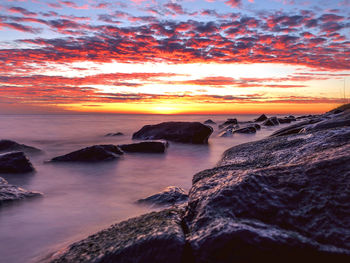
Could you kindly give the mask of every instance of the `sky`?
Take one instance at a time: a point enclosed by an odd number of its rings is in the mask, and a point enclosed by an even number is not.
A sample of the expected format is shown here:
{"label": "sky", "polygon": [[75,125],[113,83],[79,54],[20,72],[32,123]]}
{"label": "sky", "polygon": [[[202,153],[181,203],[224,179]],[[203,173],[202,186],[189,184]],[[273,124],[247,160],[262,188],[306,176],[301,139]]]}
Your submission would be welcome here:
{"label": "sky", "polygon": [[326,111],[350,100],[350,0],[147,0],[106,1],[92,0],[64,1],[58,0],[0,0],[0,114],[83,113],[223,114],[286,113],[317,113]]}

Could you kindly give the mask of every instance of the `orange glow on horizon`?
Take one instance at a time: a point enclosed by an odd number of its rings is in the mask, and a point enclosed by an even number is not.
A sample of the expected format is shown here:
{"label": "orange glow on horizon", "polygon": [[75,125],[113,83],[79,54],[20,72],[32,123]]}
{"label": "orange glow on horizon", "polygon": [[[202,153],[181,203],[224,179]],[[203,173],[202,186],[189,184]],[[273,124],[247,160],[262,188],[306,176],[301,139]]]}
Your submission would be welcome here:
{"label": "orange glow on horizon", "polygon": [[339,104],[316,104],[298,103],[299,104],[288,103],[219,103],[206,104],[200,103],[174,103],[168,102],[166,103],[130,103],[126,104],[122,103],[103,103],[95,105],[84,105],[78,104],[62,105],[62,107],[71,112],[88,113],[125,114],[155,114],[176,115],[185,114],[183,115],[195,114],[212,115],[237,114],[258,114],[262,113],[269,114],[321,114],[339,106]]}

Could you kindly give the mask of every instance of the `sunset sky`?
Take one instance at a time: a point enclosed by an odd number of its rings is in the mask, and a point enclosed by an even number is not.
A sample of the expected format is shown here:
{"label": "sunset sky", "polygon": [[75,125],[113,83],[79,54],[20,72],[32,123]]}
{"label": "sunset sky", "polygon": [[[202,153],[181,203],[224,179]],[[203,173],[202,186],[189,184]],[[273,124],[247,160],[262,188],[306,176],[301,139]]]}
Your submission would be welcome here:
{"label": "sunset sky", "polygon": [[344,102],[344,86],[346,98],[350,98],[350,0],[145,0],[115,1],[81,0],[77,1],[43,0],[0,0],[0,114],[93,112],[98,113],[207,113],[211,114],[232,113],[312,113],[325,111]]}

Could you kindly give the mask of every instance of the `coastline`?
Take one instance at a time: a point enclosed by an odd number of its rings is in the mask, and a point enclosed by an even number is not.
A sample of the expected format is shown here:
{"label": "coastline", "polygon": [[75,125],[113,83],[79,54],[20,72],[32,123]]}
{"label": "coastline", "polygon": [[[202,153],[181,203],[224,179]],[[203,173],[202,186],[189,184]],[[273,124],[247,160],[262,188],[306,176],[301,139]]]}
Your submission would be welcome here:
{"label": "coastline", "polygon": [[[345,262],[350,256],[350,249],[346,243],[348,227],[342,230],[332,223],[328,229],[323,229],[319,223],[313,223],[311,230],[301,219],[312,222],[316,217],[316,221],[325,216],[314,203],[310,208],[306,205],[314,200],[316,194],[323,189],[308,189],[310,177],[314,180],[322,172],[332,171],[343,174],[339,180],[347,180],[349,171],[349,109],[339,113],[329,113],[314,117],[320,119],[316,122],[306,123],[302,133],[267,138],[259,141],[239,145],[225,151],[222,161],[216,167],[198,173],[194,175],[188,204],[144,215],[124,221],[74,244],[54,256],[53,262],[111,262],[116,260],[120,262],[185,262],[229,262],[233,259],[242,260],[268,259],[276,262],[284,258],[289,262],[300,259],[305,256],[312,256],[319,259],[332,258]],[[320,204],[327,213],[342,206],[338,200],[334,201],[336,190],[327,188],[325,201]],[[289,207],[285,199],[291,202],[296,198],[300,198],[306,203],[302,210]],[[316,187],[323,187],[327,178],[322,177]],[[333,235],[331,239],[327,239],[327,233],[335,231],[340,234]],[[334,213],[324,219],[328,223],[332,222]],[[300,197],[301,188],[308,194]],[[125,231],[125,236],[118,236],[119,231]],[[300,168],[310,172],[310,176]],[[343,221],[347,218],[336,218]],[[158,228],[159,224],[166,227]],[[318,213],[312,213],[316,208]],[[341,183],[335,179],[336,184]]]}

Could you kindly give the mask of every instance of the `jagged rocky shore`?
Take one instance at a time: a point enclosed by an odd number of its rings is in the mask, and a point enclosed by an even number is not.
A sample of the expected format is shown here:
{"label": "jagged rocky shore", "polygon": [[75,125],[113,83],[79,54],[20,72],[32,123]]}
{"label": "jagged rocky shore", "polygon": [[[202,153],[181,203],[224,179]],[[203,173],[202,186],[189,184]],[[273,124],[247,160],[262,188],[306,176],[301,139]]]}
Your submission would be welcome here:
{"label": "jagged rocky shore", "polygon": [[290,262],[311,260],[341,262],[349,262],[350,254],[350,109],[343,109],[316,116],[309,116],[303,121],[277,132],[269,138],[236,146],[227,150],[216,167],[194,175],[192,188],[189,193],[188,203],[175,205],[171,208],[151,213],[119,223],[76,243],[57,253],[49,260],[53,262],[256,262],[260,261],[281,262]]}

